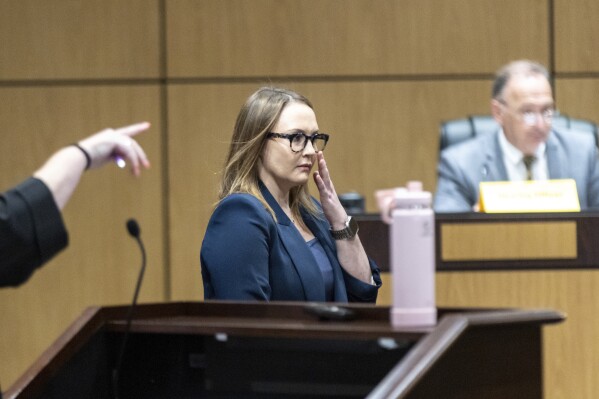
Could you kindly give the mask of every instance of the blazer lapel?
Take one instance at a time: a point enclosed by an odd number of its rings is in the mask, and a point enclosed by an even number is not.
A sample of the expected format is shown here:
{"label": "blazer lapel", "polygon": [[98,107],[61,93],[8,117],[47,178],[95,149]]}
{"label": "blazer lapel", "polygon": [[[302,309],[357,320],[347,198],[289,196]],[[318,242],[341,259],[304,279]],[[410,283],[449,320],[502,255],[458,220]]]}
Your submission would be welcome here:
{"label": "blazer lapel", "polygon": [[485,153],[486,161],[482,169],[486,169],[487,177],[482,179],[482,181],[504,181],[508,180],[507,171],[503,159],[501,148],[499,142],[499,135],[502,134],[500,129],[495,134],[490,137],[491,141],[488,146],[485,146]]}
{"label": "blazer lapel", "polygon": [[547,164],[549,176],[549,179],[560,179],[568,177],[568,173],[567,169],[568,161],[565,155],[558,144],[558,141],[552,130],[546,142],[546,150]]}
{"label": "blazer lapel", "polygon": [[277,229],[281,238],[281,242],[288,254],[302,283],[305,295],[307,301],[325,301],[325,290],[323,278],[319,268],[310,250],[301,235],[265,186],[260,184],[261,193],[266,201],[274,211],[277,218]]}

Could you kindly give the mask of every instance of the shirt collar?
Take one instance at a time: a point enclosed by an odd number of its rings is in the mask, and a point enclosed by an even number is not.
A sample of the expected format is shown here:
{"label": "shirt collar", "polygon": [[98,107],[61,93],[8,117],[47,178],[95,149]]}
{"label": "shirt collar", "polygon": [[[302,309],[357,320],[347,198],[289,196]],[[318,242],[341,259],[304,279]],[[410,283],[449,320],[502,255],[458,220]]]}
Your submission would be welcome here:
{"label": "shirt collar", "polygon": [[[499,136],[499,144],[505,159],[511,163],[511,164],[515,165],[522,161],[524,155],[522,151],[521,151],[508,141],[504,133],[502,128]],[[546,147],[546,143],[542,142],[537,148],[534,154],[538,160],[544,157]]]}

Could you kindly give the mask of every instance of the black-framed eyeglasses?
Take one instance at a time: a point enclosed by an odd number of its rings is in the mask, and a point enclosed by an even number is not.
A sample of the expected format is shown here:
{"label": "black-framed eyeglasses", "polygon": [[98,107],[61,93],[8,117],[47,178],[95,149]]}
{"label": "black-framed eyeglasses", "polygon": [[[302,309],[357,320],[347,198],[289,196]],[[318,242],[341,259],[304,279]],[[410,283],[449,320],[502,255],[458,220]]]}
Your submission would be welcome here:
{"label": "black-framed eyeglasses", "polygon": [[303,132],[289,133],[287,134],[270,132],[266,134],[268,138],[281,138],[288,139],[290,143],[290,147],[293,152],[300,152],[304,150],[309,139],[315,151],[322,151],[324,150],[329,139],[329,135],[324,133],[316,133],[310,136],[307,135]]}

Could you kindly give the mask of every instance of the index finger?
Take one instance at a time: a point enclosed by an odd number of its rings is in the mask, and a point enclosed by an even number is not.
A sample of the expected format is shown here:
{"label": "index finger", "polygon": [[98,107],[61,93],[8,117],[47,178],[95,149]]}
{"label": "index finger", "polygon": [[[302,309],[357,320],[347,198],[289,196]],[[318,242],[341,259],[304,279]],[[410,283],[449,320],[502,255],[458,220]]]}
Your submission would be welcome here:
{"label": "index finger", "polygon": [[138,123],[126,126],[116,129],[115,130],[117,133],[129,136],[130,137],[134,136],[141,132],[146,130],[150,127],[150,123],[148,122],[140,122],[142,123]]}

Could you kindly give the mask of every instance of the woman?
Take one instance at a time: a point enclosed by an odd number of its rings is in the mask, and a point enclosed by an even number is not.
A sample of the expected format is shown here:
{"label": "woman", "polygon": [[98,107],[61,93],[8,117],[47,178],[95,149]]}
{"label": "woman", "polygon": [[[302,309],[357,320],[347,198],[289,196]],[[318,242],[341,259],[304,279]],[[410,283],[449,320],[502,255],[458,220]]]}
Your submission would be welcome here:
{"label": "woman", "polygon": [[[339,201],[322,154],[329,136],[320,132],[311,103],[304,97],[294,92],[277,88],[264,87],[252,94],[238,115],[220,187],[219,202],[208,224],[201,251],[201,262],[205,299],[257,300],[336,301],[375,302],[381,281],[378,267],[368,259],[357,235],[357,225],[346,213]],[[307,185],[310,174],[316,163],[318,169],[313,176],[319,191],[322,206],[308,194]]]}

